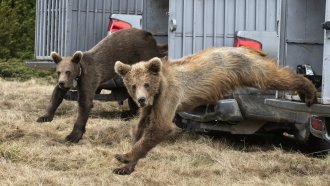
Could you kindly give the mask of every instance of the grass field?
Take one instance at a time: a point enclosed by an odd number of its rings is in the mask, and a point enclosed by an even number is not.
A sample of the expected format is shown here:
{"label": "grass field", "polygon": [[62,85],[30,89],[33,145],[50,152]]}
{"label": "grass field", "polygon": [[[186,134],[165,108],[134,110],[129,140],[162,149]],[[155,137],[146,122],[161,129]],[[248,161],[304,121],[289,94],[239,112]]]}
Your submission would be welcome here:
{"label": "grass field", "polygon": [[[120,119],[120,111],[115,103],[107,103],[95,102],[83,139],[77,144],[71,144],[64,141],[65,136],[71,131],[77,112],[77,106],[75,102],[64,101],[60,107],[52,123],[41,124],[36,122],[37,117],[43,114],[49,101],[53,86],[41,80],[32,80],[25,82],[5,81],[0,78],[0,185],[132,185],[136,186],[141,185],[277,185],[330,185],[330,156],[323,158],[316,158],[305,155],[296,150],[285,150],[280,146],[264,143],[248,143],[244,140],[234,140],[230,136],[213,138],[206,136],[179,131],[166,141],[162,143],[150,152],[147,157],[141,160],[138,164],[135,171],[129,176],[121,176],[113,174],[112,170],[121,165],[114,158],[114,154],[127,152],[131,146],[130,128],[137,120],[124,121]],[[264,140],[264,137],[255,141]]]}

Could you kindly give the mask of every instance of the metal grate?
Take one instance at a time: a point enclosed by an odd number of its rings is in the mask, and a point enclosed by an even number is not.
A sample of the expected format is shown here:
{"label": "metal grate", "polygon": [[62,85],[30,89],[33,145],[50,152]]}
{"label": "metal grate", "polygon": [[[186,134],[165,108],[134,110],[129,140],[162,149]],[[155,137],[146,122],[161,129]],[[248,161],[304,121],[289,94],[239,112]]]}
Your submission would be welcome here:
{"label": "metal grate", "polygon": [[36,26],[35,37],[35,56],[37,60],[50,60],[49,55],[51,51],[55,51],[64,56],[73,55],[71,54],[78,50],[85,51],[92,47],[105,36],[108,23],[109,16],[114,13],[129,14],[142,15],[143,0],[36,0]]}
{"label": "metal grate", "polygon": [[67,30],[67,26],[65,21],[67,16],[67,1],[57,0],[37,0],[36,5],[36,16],[35,47],[35,51],[36,59],[41,59],[39,60],[47,59],[51,51],[56,51],[63,54],[66,48],[65,46],[66,38],[65,31]]}

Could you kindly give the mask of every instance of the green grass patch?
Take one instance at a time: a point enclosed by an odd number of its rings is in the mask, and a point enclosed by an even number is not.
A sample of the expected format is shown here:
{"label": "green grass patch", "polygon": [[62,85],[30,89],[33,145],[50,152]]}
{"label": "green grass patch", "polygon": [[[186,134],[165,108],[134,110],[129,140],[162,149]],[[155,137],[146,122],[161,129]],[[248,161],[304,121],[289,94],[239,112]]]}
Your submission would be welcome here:
{"label": "green grass patch", "polygon": [[53,78],[54,74],[54,70],[48,70],[36,69],[27,67],[22,59],[11,58],[13,59],[3,60],[5,59],[0,59],[0,77],[7,80],[14,80],[23,81],[28,80],[32,78],[41,78],[45,79],[50,80]]}
{"label": "green grass patch", "polygon": [[193,161],[191,163],[192,166],[195,167],[206,166],[211,165],[215,162],[208,154],[202,155],[204,154],[199,154],[201,155],[197,155],[193,157]]}
{"label": "green grass patch", "polygon": [[4,158],[5,159],[10,161],[15,162],[21,159],[21,155],[22,150],[21,146],[14,144],[7,144],[5,143],[0,145],[0,157]]}

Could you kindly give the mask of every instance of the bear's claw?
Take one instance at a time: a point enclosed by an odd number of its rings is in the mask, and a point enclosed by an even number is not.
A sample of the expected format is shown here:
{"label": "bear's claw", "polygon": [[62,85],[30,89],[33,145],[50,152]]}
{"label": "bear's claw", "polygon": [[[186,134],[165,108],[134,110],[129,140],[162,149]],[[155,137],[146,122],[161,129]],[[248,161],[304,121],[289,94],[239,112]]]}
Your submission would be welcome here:
{"label": "bear's claw", "polygon": [[307,107],[310,107],[314,102],[314,100],[307,100],[306,98],[305,102]]}
{"label": "bear's claw", "polygon": [[307,95],[303,93],[298,93],[299,97],[300,97],[301,101],[305,102],[306,106],[309,107],[313,105],[313,104],[317,102],[317,94],[315,93],[308,95]]}
{"label": "bear's claw", "polygon": [[51,122],[53,119],[54,118],[47,115],[45,115],[40,117],[37,119],[37,122]]}
{"label": "bear's claw", "polygon": [[65,139],[67,141],[74,143],[78,143],[81,138],[82,138],[83,132],[79,130],[75,130],[71,132]]}
{"label": "bear's claw", "polygon": [[133,172],[132,169],[131,171],[129,167],[125,166],[123,167],[114,169],[113,172],[114,174],[123,175],[129,175]]}

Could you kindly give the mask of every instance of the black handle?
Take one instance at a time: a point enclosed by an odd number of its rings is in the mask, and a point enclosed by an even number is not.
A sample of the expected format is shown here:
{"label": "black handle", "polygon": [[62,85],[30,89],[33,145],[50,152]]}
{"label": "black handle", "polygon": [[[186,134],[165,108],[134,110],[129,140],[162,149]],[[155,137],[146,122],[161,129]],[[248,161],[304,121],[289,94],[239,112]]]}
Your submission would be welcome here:
{"label": "black handle", "polygon": [[330,21],[327,21],[321,24],[323,29],[328,30],[330,30]]}

